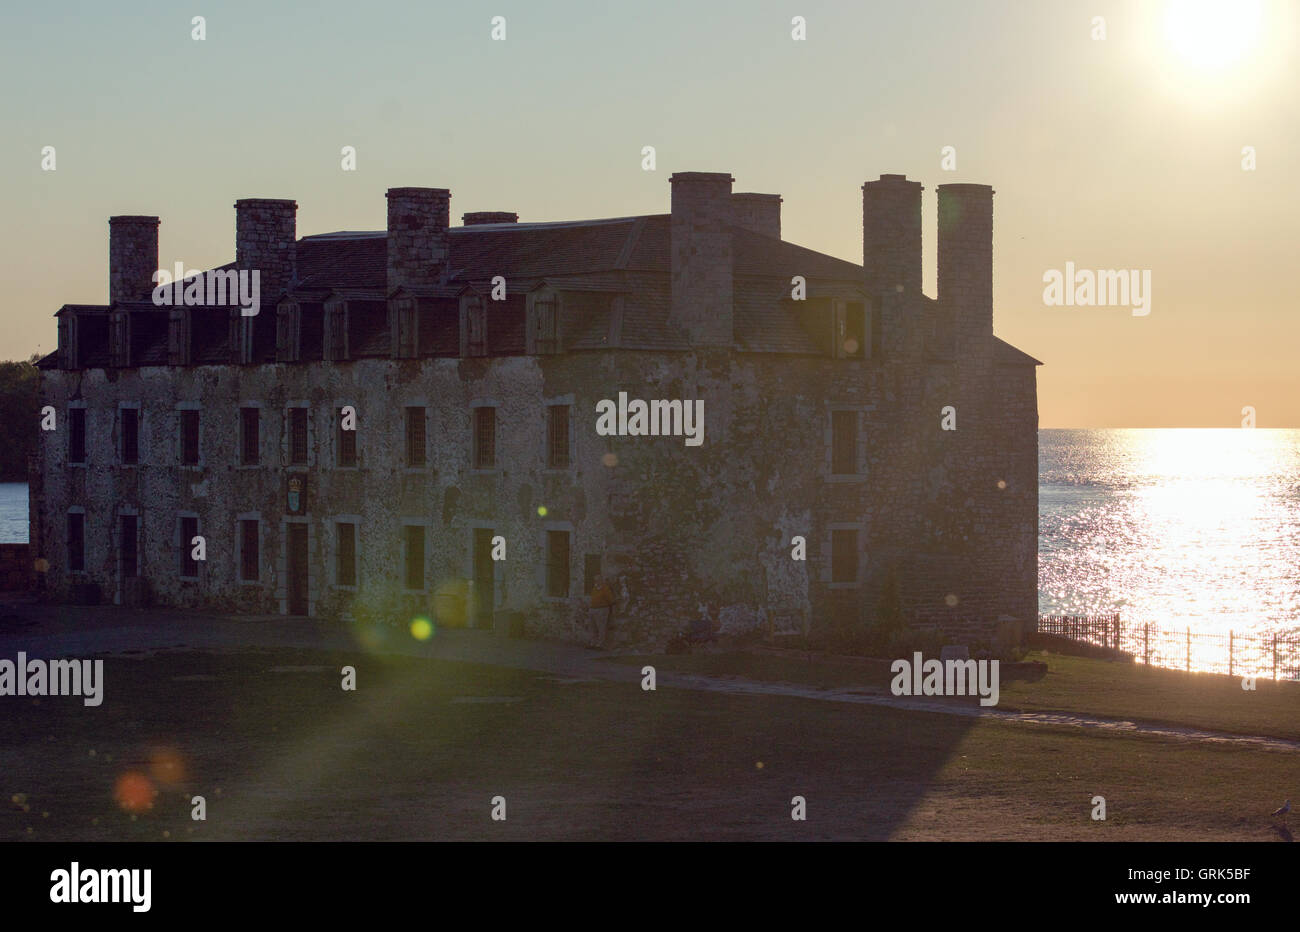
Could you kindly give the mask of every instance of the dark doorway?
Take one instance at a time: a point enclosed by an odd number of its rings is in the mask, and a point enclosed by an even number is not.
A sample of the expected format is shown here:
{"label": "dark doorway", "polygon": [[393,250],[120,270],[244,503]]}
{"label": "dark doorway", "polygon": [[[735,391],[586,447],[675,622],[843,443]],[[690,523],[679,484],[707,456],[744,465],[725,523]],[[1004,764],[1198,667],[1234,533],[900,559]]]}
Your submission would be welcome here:
{"label": "dark doorway", "polygon": [[308,529],[306,524],[300,523],[288,524],[287,584],[288,598],[288,613],[292,615],[308,615]]}
{"label": "dark doorway", "polygon": [[493,624],[495,589],[494,564],[491,552],[494,533],[492,529],[476,528],[474,532],[473,547],[474,554],[473,565],[475,601],[474,610],[474,626],[478,628],[491,628]]}

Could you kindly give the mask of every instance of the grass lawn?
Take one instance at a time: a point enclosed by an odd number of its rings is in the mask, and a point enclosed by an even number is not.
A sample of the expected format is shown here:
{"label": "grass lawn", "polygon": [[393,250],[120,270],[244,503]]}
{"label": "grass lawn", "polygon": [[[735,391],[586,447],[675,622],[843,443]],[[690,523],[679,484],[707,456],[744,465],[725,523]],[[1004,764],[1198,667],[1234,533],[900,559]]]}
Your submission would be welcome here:
{"label": "grass lawn", "polygon": [[[1242,678],[1213,674],[1193,674],[1129,663],[1085,658],[1035,651],[1024,659],[1048,663],[1048,674],[1036,682],[1002,680],[998,709],[1084,714],[1220,731],[1300,740],[1300,684],[1258,679],[1254,691],[1242,690]],[[892,677],[887,660],[864,663],[740,652],[721,652],[651,657],[621,657],[616,660],[631,664],[654,663],[658,669],[688,673],[737,676],[766,681],[781,681],[835,689],[857,687],[887,691]]]}
{"label": "grass lawn", "polygon": [[[178,653],[105,660],[105,704],[86,709],[77,698],[6,698],[0,725],[0,840],[449,839],[1183,839],[1268,840],[1279,836],[1266,814],[1287,794],[1300,798],[1295,753],[1199,745],[1126,735],[967,720],[959,717],[775,696],[749,696],[560,679],[523,671],[423,659],[281,650],[230,654]],[[131,816],[114,801],[114,784],[127,772],[139,773],[159,789],[151,808]],[[356,666],[358,689],[341,691],[339,669]],[[191,796],[207,798],[207,821],[191,821]],[[791,797],[806,797],[808,821],[791,821]],[[1088,818],[1094,795],[1107,798],[1107,821]],[[494,796],[506,797],[507,821],[489,818]]]}

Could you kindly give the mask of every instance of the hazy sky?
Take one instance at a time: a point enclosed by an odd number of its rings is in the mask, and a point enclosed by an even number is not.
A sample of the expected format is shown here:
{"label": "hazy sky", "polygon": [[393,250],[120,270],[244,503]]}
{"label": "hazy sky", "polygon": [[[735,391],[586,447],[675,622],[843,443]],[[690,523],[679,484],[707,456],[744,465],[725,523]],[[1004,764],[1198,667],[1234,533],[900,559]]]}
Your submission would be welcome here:
{"label": "hazy sky", "polygon": [[[925,292],[934,294],[934,188],[952,181],[995,186],[995,331],[1038,358],[1041,426],[1236,426],[1250,404],[1261,427],[1300,427],[1300,325],[1295,283],[1300,249],[1300,0],[1264,3],[1253,22],[1250,2],[1200,3],[1169,12],[1165,3],[712,2],[321,2],[68,3],[49,0],[0,13],[0,117],[5,131],[0,153],[0,359],[55,348],[54,312],[63,303],[106,301],[108,216],[153,213],[162,217],[160,264],[204,268],[232,259],[235,198],[296,198],[299,234],[384,227],[386,188],[407,185],[449,187],[454,223],[465,210],[511,210],[529,221],[667,212],[672,171],[731,171],[739,190],[782,194],[785,239],[861,262],[861,183],[884,173],[903,173],[925,184]],[[1045,307],[1043,274],[1068,262],[1079,268],[1151,270],[1151,313],[1137,318],[1125,307]],[[341,171],[340,148],[356,146],[358,171]],[[641,148],[657,147],[658,171],[641,171]],[[56,147],[57,171],[41,171],[43,146]],[[194,15],[206,16],[206,41],[190,38]],[[489,37],[495,15],[506,16],[506,41]],[[807,40],[791,39],[793,16],[806,17]],[[940,169],[944,146],[956,147],[956,171]],[[1256,170],[1242,169],[1245,146],[1255,147]],[[1097,16],[1104,17],[1106,39],[1093,39]]]}

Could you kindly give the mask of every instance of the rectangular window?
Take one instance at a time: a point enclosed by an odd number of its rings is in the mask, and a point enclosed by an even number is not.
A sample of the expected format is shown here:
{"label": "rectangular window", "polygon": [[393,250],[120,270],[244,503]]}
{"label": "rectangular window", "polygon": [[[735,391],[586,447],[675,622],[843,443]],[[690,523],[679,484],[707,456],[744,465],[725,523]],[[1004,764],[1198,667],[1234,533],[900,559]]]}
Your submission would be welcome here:
{"label": "rectangular window", "polygon": [[181,459],[182,465],[198,465],[200,449],[199,438],[200,423],[198,410],[184,408],[181,412]]}
{"label": "rectangular window", "polygon": [[420,468],[427,465],[426,434],[426,409],[422,406],[406,408],[405,430],[406,436],[406,463],[408,467]]}
{"label": "rectangular window", "polygon": [[180,518],[180,576],[190,578],[197,578],[199,574],[198,561],[193,558],[194,538],[198,536],[198,518],[190,516]]}
{"label": "rectangular window", "polygon": [[479,356],[486,355],[487,350],[486,335],[486,312],[482,298],[478,296],[467,296],[462,302],[464,322],[465,342],[465,355],[472,356]]}
{"label": "rectangular window", "polygon": [[355,586],[357,577],[356,566],[356,524],[348,522],[336,522],[336,581],[339,586]]}
{"label": "rectangular window", "polygon": [[69,448],[68,459],[69,463],[86,463],[86,408],[75,407],[69,410]]}
{"label": "rectangular window", "polygon": [[289,441],[290,465],[300,466],[308,464],[308,409],[301,407],[289,408]]}
{"label": "rectangular window", "polygon": [[537,298],[534,303],[534,339],[535,351],[540,354],[549,354],[558,352],[558,342],[556,338],[556,302],[554,298]]}
{"label": "rectangular window", "polygon": [[138,556],[138,540],[137,535],[138,515],[120,515],[120,560],[121,574],[123,578],[132,578],[139,575]]}
{"label": "rectangular window", "polygon": [[240,531],[240,580],[246,582],[256,582],[260,580],[259,529],[259,521],[255,519],[248,519],[239,521]]}
{"label": "rectangular window", "polygon": [[122,408],[121,413],[121,456],[123,465],[137,465],[139,461],[139,409],[133,408]]}
{"label": "rectangular window", "polygon": [[568,468],[570,464],[569,447],[569,405],[553,405],[547,407],[547,458],[548,468],[560,470]]}
{"label": "rectangular window", "polygon": [[833,529],[831,533],[831,582],[836,583],[850,583],[857,582],[858,574],[858,531],[854,529]]}
{"label": "rectangular window", "polygon": [[405,538],[405,582],[407,590],[423,590],[425,585],[425,527],[418,525],[409,525],[404,528]]}
{"label": "rectangular window", "polygon": [[357,444],[354,418],[347,418],[352,429],[345,429],[344,425],[345,421],[343,410],[341,407],[337,412],[338,433],[337,462],[338,467],[357,467]]}
{"label": "rectangular window", "polygon": [[570,535],[568,531],[547,531],[546,543],[547,575],[546,594],[551,597],[564,598],[569,597],[570,587]]}
{"label": "rectangular window", "polygon": [[831,472],[836,475],[852,475],[857,473],[857,431],[858,411],[832,411],[832,435]]}
{"label": "rectangular window", "polygon": [[251,466],[260,464],[260,409],[255,407],[244,407],[240,409],[241,427],[240,464],[246,466]]}
{"label": "rectangular window", "polygon": [[495,408],[483,406],[474,409],[474,469],[495,469]]}
{"label": "rectangular window", "polygon": [[83,572],[85,568],[85,515],[81,513],[70,513],[67,517],[67,532],[68,566],[70,572]]}

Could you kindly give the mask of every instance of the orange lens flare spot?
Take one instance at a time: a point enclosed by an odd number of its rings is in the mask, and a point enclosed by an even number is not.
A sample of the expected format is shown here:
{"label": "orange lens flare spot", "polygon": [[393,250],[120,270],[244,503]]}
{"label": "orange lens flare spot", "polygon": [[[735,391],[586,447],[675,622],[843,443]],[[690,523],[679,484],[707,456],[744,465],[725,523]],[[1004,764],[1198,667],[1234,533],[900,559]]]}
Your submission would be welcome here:
{"label": "orange lens flare spot", "polygon": [[186,771],[184,760],[178,751],[170,749],[159,749],[153,753],[150,762],[150,774],[153,780],[163,785],[174,785],[185,781]]}
{"label": "orange lens flare spot", "polygon": [[151,809],[157,792],[151,780],[143,774],[133,771],[119,776],[114,789],[114,797],[120,807],[130,813],[137,813]]}

